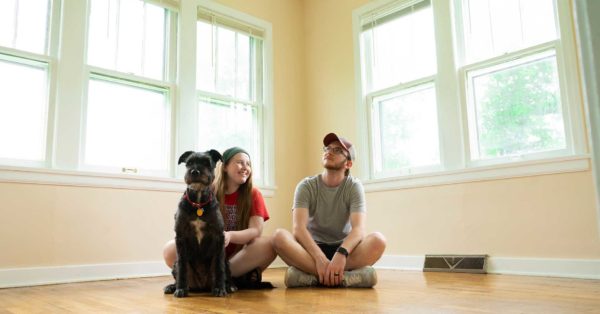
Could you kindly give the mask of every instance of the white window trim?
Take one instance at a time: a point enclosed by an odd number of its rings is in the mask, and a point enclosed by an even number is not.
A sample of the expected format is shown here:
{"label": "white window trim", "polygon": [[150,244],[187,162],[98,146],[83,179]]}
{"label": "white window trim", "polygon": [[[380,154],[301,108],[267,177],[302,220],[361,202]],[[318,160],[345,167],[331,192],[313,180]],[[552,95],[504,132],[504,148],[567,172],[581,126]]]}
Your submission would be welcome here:
{"label": "white window trim", "polygon": [[[358,129],[362,131],[357,139],[360,156],[366,156],[359,159],[360,171],[355,173],[362,179],[367,192],[391,190],[470,182],[583,171],[589,171],[591,162],[584,134],[584,123],[578,84],[572,84],[564,90],[562,100],[566,134],[571,142],[570,151],[571,155],[555,157],[549,154],[543,159],[511,158],[482,162],[468,162],[468,135],[463,125],[467,118],[465,110],[466,99],[464,81],[458,79],[448,81],[447,76],[456,76],[455,71],[456,54],[461,54],[459,50],[442,55],[444,62],[439,62],[440,47],[461,44],[450,40],[454,37],[453,27],[443,28],[446,36],[442,36],[436,28],[436,41],[443,44],[438,45],[438,80],[444,80],[453,84],[447,88],[436,88],[439,99],[449,99],[447,104],[438,106],[438,115],[445,115],[448,119],[440,119],[440,130],[447,123],[452,124],[447,129],[449,136],[440,136],[440,142],[442,157],[446,170],[424,174],[418,174],[381,178],[375,178],[372,173],[371,140],[369,108],[363,85],[364,72],[361,65],[360,35],[361,29],[361,19],[365,14],[403,0],[375,0],[353,11],[354,64],[355,68],[355,91]],[[561,43],[554,46],[557,50],[558,69],[561,82],[561,89],[565,89],[564,81],[579,82],[580,79],[576,71],[566,72],[566,68],[577,69],[575,48],[561,50],[560,45],[567,47],[575,47],[575,36],[571,21],[562,20],[571,16],[570,7],[568,1],[557,1]],[[442,16],[440,12],[449,12],[456,9],[448,0],[432,0],[435,22],[450,26],[450,14]],[[464,66],[459,75],[464,75]]]}

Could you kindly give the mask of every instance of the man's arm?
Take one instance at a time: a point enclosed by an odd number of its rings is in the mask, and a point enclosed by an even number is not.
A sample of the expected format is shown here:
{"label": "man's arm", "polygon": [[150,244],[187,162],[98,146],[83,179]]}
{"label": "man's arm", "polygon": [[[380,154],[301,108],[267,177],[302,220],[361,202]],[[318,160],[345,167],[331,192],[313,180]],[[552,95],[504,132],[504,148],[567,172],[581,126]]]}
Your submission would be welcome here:
{"label": "man's arm", "polygon": [[[352,229],[341,245],[344,248],[351,254],[355,247],[361,242],[365,235],[366,213],[362,212],[355,212],[350,215],[350,220]],[[326,281],[329,279],[331,285],[338,285],[342,283],[344,271],[346,267],[347,257],[337,251],[331,261],[325,273]],[[338,277],[334,275],[338,273]]]}
{"label": "man's arm", "polygon": [[313,239],[307,228],[309,214],[309,210],[306,208],[297,208],[293,210],[293,234],[296,239],[310,255],[314,261],[320,283],[325,285],[325,272],[330,262]]}

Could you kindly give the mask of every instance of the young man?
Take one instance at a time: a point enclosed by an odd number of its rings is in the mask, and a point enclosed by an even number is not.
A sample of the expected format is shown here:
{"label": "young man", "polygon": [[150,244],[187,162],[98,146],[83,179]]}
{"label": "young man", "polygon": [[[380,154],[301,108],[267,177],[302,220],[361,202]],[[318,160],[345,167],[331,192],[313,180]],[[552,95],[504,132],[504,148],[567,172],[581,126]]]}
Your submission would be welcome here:
{"label": "young man", "polygon": [[321,174],[305,178],[296,187],[293,206],[293,234],[284,229],[277,229],[272,237],[273,245],[278,254],[289,266],[285,276],[286,287],[303,287],[316,285],[354,287],[373,287],[377,281],[375,270],[371,267],[383,254],[386,244],[384,236],[378,232],[365,235],[366,207],[363,185],[356,179],[348,174],[356,157],[354,148],[351,142],[331,132],[324,137],[322,162],[324,169]]}

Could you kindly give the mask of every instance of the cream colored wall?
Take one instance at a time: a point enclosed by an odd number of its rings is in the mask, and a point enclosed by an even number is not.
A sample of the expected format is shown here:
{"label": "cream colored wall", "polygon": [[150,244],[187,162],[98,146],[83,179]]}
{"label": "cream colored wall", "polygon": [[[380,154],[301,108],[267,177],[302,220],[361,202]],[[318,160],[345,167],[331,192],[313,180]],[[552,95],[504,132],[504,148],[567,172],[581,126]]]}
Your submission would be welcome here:
{"label": "cream colored wall", "polygon": [[[369,212],[368,229],[383,231],[390,241],[386,254],[409,255],[432,253],[487,253],[494,256],[515,257],[600,258],[600,246],[594,204],[591,176],[589,172],[572,173],[371,193],[367,194]],[[256,0],[250,1],[220,0],[224,4],[273,23],[274,61],[275,145],[276,179],[277,189],[274,197],[265,199],[272,218],[266,225],[265,234],[270,234],[277,227],[290,228],[293,190],[299,179],[322,170],[319,163],[322,136],[328,131],[336,131],[353,139],[357,138],[352,39],[352,10],[367,2],[363,0]],[[173,215],[180,193],[79,187],[0,183],[0,268],[161,261],[161,248],[166,240],[173,237]]]}
{"label": "cream colored wall", "polygon": [[95,188],[3,183],[0,187],[2,226],[0,230],[0,268],[96,264],[148,261],[155,261],[161,259],[161,249],[167,239],[173,237],[173,215],[180,196],[178,193]]}
{"label": "cream colored wall", "polygon": [[[600,258],[600,235],[597,222],[591,172],[582,172],[449,185],[367,193],[368,219],[368,230],[380,230],[388,237],[388,248],[385,254],[398,255],[447,254],[475,254],[484,253],[499,257]],[[321,140],[326,132],[334,131],[353,139],[358,138],[353,51],[352,26],[352,11],[368,2],[367,0],[305,0],[306,71],[308,116],[309,121],[307,154],[310,172],[315,173],[321,170],[319,161]]]}
{"label": "cream colored wall", "polygon": [[[181,193],[78,187],[0,183],[0,215],[2,219],[0,230],[0,269],[26,267],[138,262],[162,260],[162,247],[167,240],[173,238],[173,216]],[[274,113],[276,181],[277,188],[274,197],[265,198],[271,217],[265,227],[264,234],[271,234],[276,227],[291,227],[291,207],[293,192],[296,184],[307,172],[304,155],[306,122],[304,53],[302,1],[256,0],[252,1],[222,1],[222,3],[272,23],[273,28],[274,82]]]}

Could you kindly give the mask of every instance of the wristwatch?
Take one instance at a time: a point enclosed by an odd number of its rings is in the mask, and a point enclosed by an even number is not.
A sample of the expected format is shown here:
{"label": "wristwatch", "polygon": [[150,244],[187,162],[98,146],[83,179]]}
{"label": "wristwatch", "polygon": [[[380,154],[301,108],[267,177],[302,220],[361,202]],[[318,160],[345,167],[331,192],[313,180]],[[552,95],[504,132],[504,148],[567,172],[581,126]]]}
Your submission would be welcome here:
{"label": "wristwatch", "polygon": [[347,258],[349,254],[349,252],[343,247],[341,246],[337,248],[336,252],[341,254],[345,256]]}

